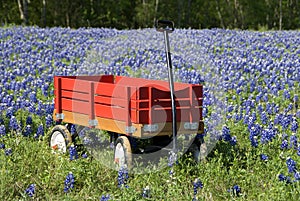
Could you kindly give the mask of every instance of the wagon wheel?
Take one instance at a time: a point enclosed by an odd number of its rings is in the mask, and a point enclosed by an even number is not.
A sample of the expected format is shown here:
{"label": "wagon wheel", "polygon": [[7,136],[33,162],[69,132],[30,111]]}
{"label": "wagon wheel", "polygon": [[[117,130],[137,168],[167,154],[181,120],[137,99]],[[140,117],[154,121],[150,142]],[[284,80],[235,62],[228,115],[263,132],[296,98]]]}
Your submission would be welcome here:
{"label": "wagon wheel", "polygon": [[56,125],[51,131],[49,142],[49,146],[51,147],[53,151],[57,151],[61,153],[65,153],[67,152],[67,148],[71,145],[72,141],[72,137],[70,133],[66,127],[62,125]]}
{"label": "wagon wheel", "polygon": [[198,163],[199,163],[204,160],[207,155],[207,147],[205,141],[202,139],[197,139],[197,137],[191,145],[189,149],[189,151],[192,155],[193,159]]}
{"label": "wagon wheel", "polygon": [[129,139],[125,136],[119,136],[116,141],[115,145],[114,156],[114,161],[118,166],[118,168],[126,167],[129,169],[131,168],[132,164],[132,154],[131,147]]}

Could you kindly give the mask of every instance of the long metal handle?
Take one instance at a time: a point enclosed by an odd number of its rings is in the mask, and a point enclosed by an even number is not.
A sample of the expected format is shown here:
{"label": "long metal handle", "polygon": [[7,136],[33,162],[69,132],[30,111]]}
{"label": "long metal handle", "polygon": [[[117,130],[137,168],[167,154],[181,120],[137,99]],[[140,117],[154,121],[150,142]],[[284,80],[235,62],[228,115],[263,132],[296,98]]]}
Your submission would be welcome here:
{"label": "long metal handle", "polygon": [[[172,33],[170,32],[174,31],[174,24],[172,21],[162,20],[158,20],[156,23],[156,27],[157,31],[163,32],[164,34],[165,47],[167,64],[168,70],[168,74],[169,84],[171,96],[172,116],[172,124],[173,144],[173,151],[176,152],[177,138],[177,126],[176,107],[174,91],[174,85],[172,67],[171,56],[169,40],[168,33]],[[161,28],[159,25],[163,24],[161,25],[167,25],[167,28]]]}
{"label": "long metal handle", "polygon": [[173,148],[174,152],[176,152],[177,138],[177,121],[175,97],[174,90],[173,72],[171,59],[171,55],[169,43],[168,31],[164,31],[165,48],[166,52],[166,56],[168,71],[169,86],[170,88],[171,97],[172,115],[172,124],[173,142]]}

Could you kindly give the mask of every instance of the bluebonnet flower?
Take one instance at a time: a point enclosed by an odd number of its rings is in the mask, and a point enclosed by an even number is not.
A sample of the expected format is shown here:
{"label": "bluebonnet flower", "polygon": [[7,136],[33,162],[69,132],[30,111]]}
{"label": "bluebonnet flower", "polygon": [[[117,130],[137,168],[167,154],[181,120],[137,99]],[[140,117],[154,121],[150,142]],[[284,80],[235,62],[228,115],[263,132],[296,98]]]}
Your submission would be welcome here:
{"label": "bluebonnet flower", "polygon": [[36,138],[40,138],[39,137],[44,135],[44,129],[43,124],[40,124],[37,129],[36,133],[34,137]]}
{"label": "bluebonnet flower", "polygon": [[53,123],[53,119],[51,115],[49,113],[46,117],[46,126],[47,128],[51,127]]}
{"label": "bluebonnet flower", "polygon": [[7,108],[6,112],[6,116],[9,120],[13,115],[14,117],[15,111],[13,107],[8,107],[10,108]]}
{"label": "bluebonnet flower", "polygon": [[30,101],[34,103],[37,103],[38,99],[37,100],[36,93],[35,92],[31,92],[29,96]]}
{"label": "bluebonnet flower", "polygon": [[294,147],[294,149],[297,149],[298,147],[298,143],[297,136],[294,134],[290,136],[290,148]]}
{"label": "bluebonnet flower", "polygon": [[291,125],[291,131],[295,133],[296,133],[298,128],[298,124],[296,118],[293,118]]}
{"label": "bluebonnet flower", "polygon": [[237,185],[235,185],[230,189],[227,191],[230,192],[235,196],[239,196],[240,192],[241,194],[241,188]]}
{"label": "bluebonnet flower", "polygon": [[281,122],[281,125],[284,130],[286,130],[288,127],[291,121],[290,116],[287,116],[283,117],[283,118]]}
{"label": "bluebonnet flower", "polygon": [[296,170],[296,163],[293,159],[289,157],[286,161],[286,164],[288,168],[288,172],[291,173],[292,173],[296,172],[297,168]]}
{"label": "bluebonnet flower", "polygon": [[284,109],[284,113],[287,113],[293,109],[293,104],[290,103],[287,108]]}
{"label": "bluebonnet flower", "polygon": [[288,147],[288,142],[285,138],[282,142],[280,147],[282,148],[280,149],[287,149]]}
{"label": "bluebonnet flower", "polygon": [[128,186],[126,184],[129,177],[129,176],[128,172],[127,167],[121,167],[118,172],[118,187],[120,188],[124,186],[126,187],[124,188],[128,188]]}
{"label": "bluebonnet flower", "polygon": [[298,102],[299,100],[299,96],[296,94],[295,93],[293,100],[294,102]]}
{"label": "bluebonnet flower", "polygon": [[254,123],[257,119],[256,113],[257,112],[253,111],[251,116],[253,120]]}
{"label": "bluebonnet flower", "polygon": [[145,198],[150,198],[150,190],[149,186],[145,186],[147,187],[143,188],[142,197]]}
{"label": "bluebonnet flower", "polygon": [[299,181],[300,179],[300,174],[297,170],[294,174],[295,181]]}
{"label": "bluebonnet flower", "polygon": [[199,187],[201,190],[203,188],[203,184],[200,179],[196,178],[198,179],[195,179],[194,183],[193,181],[193,187],[194,197],[198,192]]}
{"label": "bluebonnet flower", "polygon": [[70,132],[72,135],[76,133],[76,127],[73,123],[70,128]]}
{"label": "bluebonnet flower", "polygon": [[32,118],[31,116],[27,116],[26,120],[26,124],[29,125],[31,125],[33,123]]}
{"label": "bluebonnet flower", "polygon": [[274,118],[274,123],[275,125],[279,125],[281,121],[281,114],[279,114],[277,113]]}
{"label": "bluebonnet flower", "polygon": [[264,154],[261,154],[260,156],[261,160],[266,161],[268,160],[268,156]]}
{"label": "bluebonnet flower", "polygon": [[23,133],[24,136],[27,137],[32,133],[32,129],[30,125],[26,125],[25,129]]}
{"label": "bluebonnet flower", "polygon": [[283,94],[285,99],[290,99],[290,95],[289,91],[285,89]]}
{"label": "bluebonnet flower", "polygon": [[29,186],[25,191],[25,192],[29,197],[33,197],[35,193],[35,184],[30,184]]}
{"label": "bluebonnet flower", "polygon": [[253,135],[250,135],[249,137],[251,144],[251,146],[256,147],[258,146],[257,136]]}
{"label": "bluebonnet flower", "polygon": [[282,173],[278,175],[278,177],[279,181],[285,181],[286,179],[286,175],[285,177]]}
{"label": "bluebonnet flower", "polygon": [[237,137],[236,136],[232,136],[230,142],[231,145],[233,146],[237,144]]}
{"label": "bluebonnet flower", "polygon": [[15,116],[12,116],[10,119],[10,123],[9,124],[11,129],[16,131],[17,130],[20,128],[20,125],[19,125],[17,120]]}
{"label": "bluebonnet flower", "polygon": [[109,201],[111,197],[109,196],[111,195],[102,195],[100,199],[100,201]]}
{"label": "bluebonnet flower", "polygon": [[78,154],[75,146],[73,145],[72,144],[69,148],[70,158],[70,160],[73,160],[78,159]]}
{"label": "bluebonnet flower", "polygon": [[300,118],[300,110],[297,110],[296,114],[296,118]]}
{"label": "bluebonnet flower", "polygon": [[71,190],[74,189],[75,178],[72,172],[70,172],[66,177],[64,184],[64,192],[67,193]]}
{"label": "bluebonnet flower", "polygon": [[267,114],[272,115],[273,113],[273,109],[272,104],[268,103],[267,102],[266,109]]}
{"label": "bluebonnet flower", "polygon": [[300,156],[300,145],[298,145],[297,150],[297,155]]}
{"label": "bluebonnet flower", "polygon": [[169,153],[168,162],[168,166],[171,167],[177,162],[177,155],[174,151],[170,151]]}
{"label": "bluebonnet flower", "polygon": [[12,155],[12,149],[11,148],[7,148],[6,150],[5,148],[5,155],[8,156]]}
{"label": "bluebonnet flower", "polygon": [[266,112],[263,111],[261,115],[261,120],[262,124],[266,125],[268,121],[268,117],[266,113]]}
{"label": "bluebonnet flower", "polygon": [[82,156],[82,158],[87,158],[88,157],[87,153],[83,153]]}
{"label": "bluebonnet flower", "polygon": [[0,149],[5,149],[5,144],[4,143],[0,143]]}
{"label": "bluebonnet flower", "polygon": [[0,137],[6,135],[6,130],[4,125],[0,125]]}
{"label": "bluebonnet flower", "polygon": [[225,124],[222,129],[222,139],[227,142],[230,142],[231,141],[230,130]]}

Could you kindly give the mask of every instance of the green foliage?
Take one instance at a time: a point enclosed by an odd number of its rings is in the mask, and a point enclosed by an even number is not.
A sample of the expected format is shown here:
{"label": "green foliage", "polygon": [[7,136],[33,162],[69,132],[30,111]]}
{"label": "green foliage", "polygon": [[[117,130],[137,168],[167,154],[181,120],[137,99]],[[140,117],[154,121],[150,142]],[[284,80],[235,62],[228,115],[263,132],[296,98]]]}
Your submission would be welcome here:
{"label": "green foliage", "polygon": [[[134,28],[153,27],[154,20],[159,19],[169,19],[175,21],[176,27],[193,28],[212,28],[217,27],[234,29],[232,28],[261,30],[262,29],[298,29],[300,20],[300,4],[295,0],[270,1],[234,0],[221,1],[215,0],[208,1],[206,0],[180,0],[176,1],[166,0],[129,0],[115,1],[93,0],[72,0],[61,1],[57,0],[49,1],[50,0],[37,1],[21,0],[19,6],[18,1],[0,1],[0,23],[6,26],[10,24],[14,24],[37,25],[41,27],[63,26],[64,27],[112,27],[121,29]],[[23,12],[24,18],[21,17]]]}

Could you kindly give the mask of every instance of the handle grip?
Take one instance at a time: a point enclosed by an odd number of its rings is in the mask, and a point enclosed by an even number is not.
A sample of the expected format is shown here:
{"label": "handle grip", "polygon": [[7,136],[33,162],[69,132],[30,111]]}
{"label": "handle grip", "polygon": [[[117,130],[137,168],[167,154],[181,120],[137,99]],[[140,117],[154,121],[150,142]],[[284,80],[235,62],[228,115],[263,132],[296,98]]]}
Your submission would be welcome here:
{"label": "handle grip", "polygon": [[165,20],[157,20],[155,24],[155,27],[157,31],[162,32],[166,31],[166,32],[170,33],[174,31],[174,23],[173,21]]}

